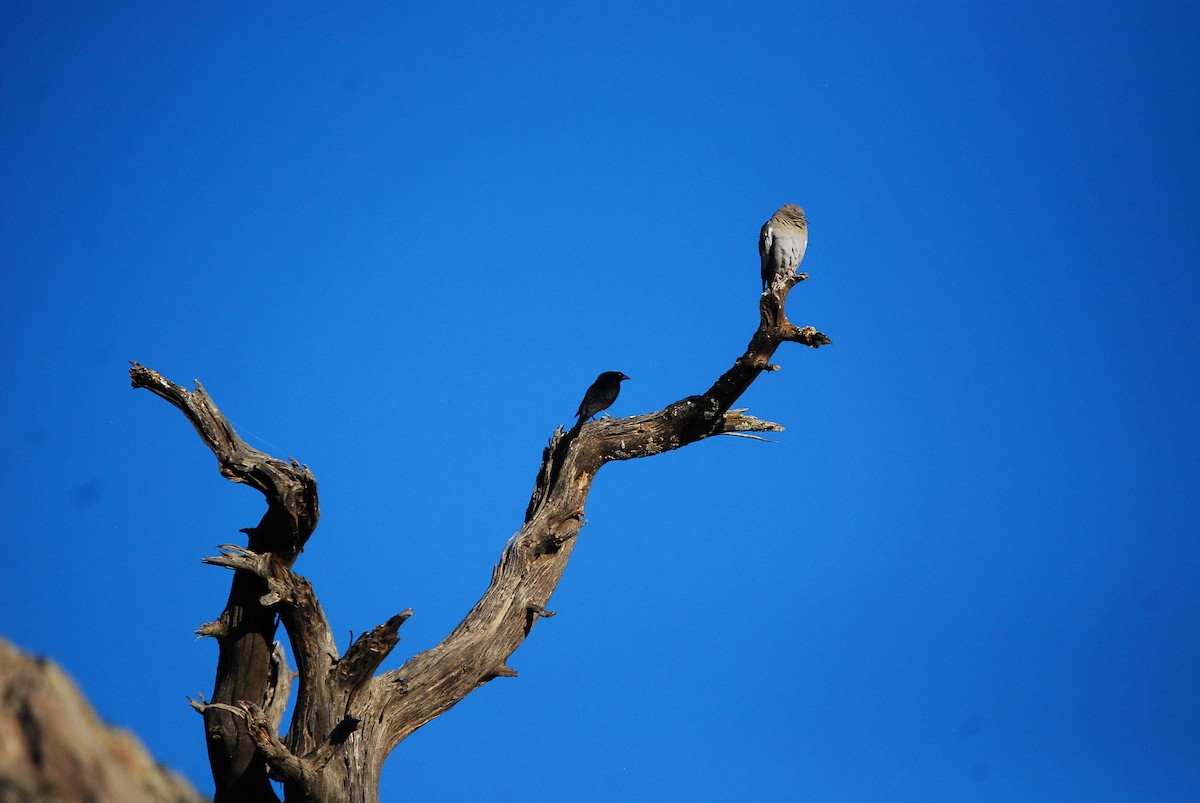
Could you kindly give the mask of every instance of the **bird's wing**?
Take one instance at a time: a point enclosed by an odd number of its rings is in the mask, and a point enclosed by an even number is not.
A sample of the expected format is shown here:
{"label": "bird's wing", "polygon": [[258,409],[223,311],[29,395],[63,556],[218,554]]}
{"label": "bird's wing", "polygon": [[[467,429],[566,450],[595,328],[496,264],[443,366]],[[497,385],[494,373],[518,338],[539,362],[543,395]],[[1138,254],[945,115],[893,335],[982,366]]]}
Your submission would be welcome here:
{"label": "bird's wing", "polygon": [[797,245],[796,268],[798,268],[803,259],[806,252],[808,242],[807,229],[805,228],[799,231],[796,239],[798,240]]}
{"label": "bird's wing", "polygon": [[770,252],[775,236],[774,230],[769,219],[762,227],[760,231],[759,247],[760,257],[765,259]]}

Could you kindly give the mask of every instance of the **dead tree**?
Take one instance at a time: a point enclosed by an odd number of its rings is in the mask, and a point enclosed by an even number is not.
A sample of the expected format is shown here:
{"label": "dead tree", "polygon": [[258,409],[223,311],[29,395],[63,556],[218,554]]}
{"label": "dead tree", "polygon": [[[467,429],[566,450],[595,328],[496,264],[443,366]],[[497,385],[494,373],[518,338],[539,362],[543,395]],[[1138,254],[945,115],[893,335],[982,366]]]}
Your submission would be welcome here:
{"label": "dead tree", "polygon": [[[197,634],[217,639],[219,655],[213,700],[192,702],[203,717],[218,803],[279,801],[268,779],[282,781],[285,801],[375,803],[384,759],[403,739],[492,679],[517,675],[506,663],[540,618],[554,615],[546,606],[564,571],[584,521],[584,506],[594,476],[607,462],[652,456],[715,435],[778,431],[783,427],[730,408],[761,372],[779,369],[769,361],[780,344],[791,341],[815,348],[832,342],[815,328],[791,325],[783,311],[789,291],[808,276],[800,274],[780,280],[760,297],[760,323],[743,355],[703,394],[687,396],[653,413],[558,428],[545,448],[522,528],[506,543],[485,594],[440,645],[412,657],[398,669],[377,674],[376,669],[399,641],[398,629],[413,611],[405,610],[356,639],[344,655],[339,655],[329,624],[310,582],[291,569],[320,517],[316,481],[306,466],[272,457],[245,444],[199,383],[191,391],[134,362],[130,371],[133,387],[148,389],[181,410],[214,454],[224,478],[256,487],[266,498],[268,508],[257,526],[245,529],[247,546],[226,545],[204,562],[234,570],[229,597],[221,617],[200,627]],[[277,615],[285,629],[298,670],[292,675],[275,640]],[[293,677],[297,679],[296,702],[286,734],[280,728]]]}

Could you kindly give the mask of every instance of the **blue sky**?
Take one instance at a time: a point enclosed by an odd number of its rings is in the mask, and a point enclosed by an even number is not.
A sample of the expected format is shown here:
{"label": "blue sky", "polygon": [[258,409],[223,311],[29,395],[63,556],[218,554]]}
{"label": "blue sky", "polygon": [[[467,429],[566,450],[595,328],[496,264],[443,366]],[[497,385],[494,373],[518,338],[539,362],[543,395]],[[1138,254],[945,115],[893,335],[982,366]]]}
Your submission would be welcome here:
{"label": "blue sky", "polygon": [[230,578],[198,561],[260,518],[261,496],[221,479],[211,456],[175,409],[127,384],[128,359],[185,384],[198,377],[251,444],[310,465],[320,483],[323,518],[297,569],[311,579],[342,642],[411,605],[391,667],[438,642],[480,596],[506,539],[519,527],[544,443],[603,369],[630,374],[613,414],[641,414],[703,389],[742,352],[758,320],[757,227],[784,201],[803,204],[811,221],[806,283],[792,293],[789,315],[832,336],[830,349],[784,348],[742,403],[788,428],[772,445],[725,437],[656,458],[605,467],[592,487],[586,528],[547,619],[510,661],[521,677],[494,681],[402,744],[384,769],[384,800],[1192,800],[1200,789],[1200,334],[1200,193],[1200,13],[1190,4],[974,3],[866,4],[435,4],[7,3],[0,6],[0,292],[3,544],[0,635],[63,663],[107,719],[136,731],[159,758],[211,790],[200,723],[183,696],[211,693],[216,647],[191,632],[221,611]]}

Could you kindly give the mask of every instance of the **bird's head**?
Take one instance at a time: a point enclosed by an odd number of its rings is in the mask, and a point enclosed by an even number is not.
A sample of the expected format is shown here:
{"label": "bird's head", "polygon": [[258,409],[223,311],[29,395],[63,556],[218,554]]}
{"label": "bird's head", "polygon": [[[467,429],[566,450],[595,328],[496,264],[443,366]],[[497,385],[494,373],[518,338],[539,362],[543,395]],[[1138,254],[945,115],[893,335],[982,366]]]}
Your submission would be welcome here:
{"label": "bird's head", "polygon": [[793,204],[785,204],[778,209],[774,216],[785,219],[797,226],[805,226],[807,222],[804,211],[800,206]]}
{"label": "bird's head", "polygon": [[609,371],[604,373],[598,378],[613,382],[619,382],[628,380],[631,378],[619,371]]}

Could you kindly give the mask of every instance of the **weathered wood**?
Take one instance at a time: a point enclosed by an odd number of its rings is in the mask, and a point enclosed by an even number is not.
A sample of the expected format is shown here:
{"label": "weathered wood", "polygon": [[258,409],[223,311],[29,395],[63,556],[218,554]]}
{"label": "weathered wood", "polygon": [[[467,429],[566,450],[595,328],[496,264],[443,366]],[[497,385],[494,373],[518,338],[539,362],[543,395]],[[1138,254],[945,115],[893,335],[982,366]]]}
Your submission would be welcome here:
{"label": "weathered wood", "polygon": [[[596,473],[608,462],[652,456],[716,435],[777,431],[783,427],[730,408],[762,372],[779,369],[769,361],[780,344],[791,341],[816,348],[831,341],[812,327],[799,328],[788,322],[784,309],[789,290],[807,277],[803,273],[776,283],[760,297],[760,323],[745,352],[704,394],[688,396],[650,414],[578,424],[567,432],[560,427],[545,447],[523,526],[506,544],[485,593],[460,623],[438,646],[412,657],[398,669],[373,675],[399,640],[399,627],[413,612],[406,610],[357,639],[344,657],[339,656],[329,625],[310,583],[291,568],[317,523],[317,484],[306,468],[293,461],[280,461],[246,446],[198,383],[192,393],[135,363],[131,372],[134,386],[150,389],[182,410],[216,456],[223,476],[258,487],[269,502],[260,526],[248,530],[248,547],[227,546],[204,562],[235,570],[229,602],[218,620],[200,627],[199,634],[216,637],[221,647],[213,702],[195,704],[205,715],[218,802],[277,800],[266,776],[283,781],[286,801],[377,803],[379,775],[386,757],[404,738],[492,679],[518,675],[506,662],[540,619],[554,615],[546,606],[563,574],[583,524],[586,499]],[[297,702],[286,738],[280,738],[281,694],[290,675],[272,646],[276,613],[285,627],[298,668]]]}
{"label": "weathered wood", "polygon": [[[319,512],[316,481],[307,468],[293,461],[282,461],[252,448],[241,439],[198,381],[193,392],[168,380],[154,371],[133,362],[129,373],[133,387],[148,389],[181,410],[217,459],[220,473],[232,481],[251,485],[264,494],[268,507],[258,526],[246,529],[249,553],[274,556],[285,566],[291,566],[316,526]],[[259,603],[266,587],[261,577],[245,570],[235,572],[226,606],[219,619],[198,629],[199,635],[216,637],[220,649],[212,703],[230,705],[247,701],[265,705],[276,696],[271,686],[273,646],[276,626],[274,610]],[[209,758],[216,786],[215,803],[278,800],[268,780],[267,766],[243,719],[218,706],[204,711]]]}

